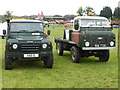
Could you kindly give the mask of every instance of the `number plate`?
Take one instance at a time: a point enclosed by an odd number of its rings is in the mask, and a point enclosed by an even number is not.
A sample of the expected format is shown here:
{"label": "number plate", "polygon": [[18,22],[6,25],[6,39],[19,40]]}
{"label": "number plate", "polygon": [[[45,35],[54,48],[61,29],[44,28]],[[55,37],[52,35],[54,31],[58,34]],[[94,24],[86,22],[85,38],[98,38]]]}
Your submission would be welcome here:
{"label": "number plate", "polygon": [[95,44],[95,47],[106,47],[106,44]]}
{"label": "number plate", "polygon": [[30,58],[35,57],[39,57],[39,54],[24,54],[24,58]]}

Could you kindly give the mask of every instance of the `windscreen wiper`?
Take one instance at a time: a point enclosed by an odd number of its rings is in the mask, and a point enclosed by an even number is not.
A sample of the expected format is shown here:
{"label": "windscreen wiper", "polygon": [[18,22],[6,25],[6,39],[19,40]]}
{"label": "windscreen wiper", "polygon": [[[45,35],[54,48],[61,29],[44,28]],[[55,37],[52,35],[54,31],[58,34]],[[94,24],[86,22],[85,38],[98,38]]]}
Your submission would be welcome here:
{"label": "windscreen wiper", "polygon": [[37,33],[44,32],[39,30],[35,30],[31,32],[36,33]]}
{"label": "windscreen wiper", "polygon": [[28,32],[28,30],[22,30],[18,31],[19,33],[22,32]]}

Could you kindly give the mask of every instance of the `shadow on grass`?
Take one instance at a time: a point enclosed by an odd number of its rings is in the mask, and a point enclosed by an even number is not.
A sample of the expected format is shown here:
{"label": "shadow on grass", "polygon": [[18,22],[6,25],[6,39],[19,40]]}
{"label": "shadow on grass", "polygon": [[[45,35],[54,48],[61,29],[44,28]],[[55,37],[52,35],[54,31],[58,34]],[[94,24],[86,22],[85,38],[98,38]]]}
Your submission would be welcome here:
{"label": "shadow on grass", "polygon": [[40,69],[44,68],[43,65],[44,67],[44,63],[41,61],[14,61],[13,64],[13,69]]}
{"label": "shadow on grass", "polygon": [[94,57],[83,57],[79,60],[80,62],[81,63],[100,63],[98,58]]}
{"label": "shadow on grass", "polygon": [[[53,69],[57,69],[58,68],[57,65],[58,67],[60,63],[64,65],[65,64],[71,64],[69,65],[74,64],[79,64],[88,65],[93,64],[91,65],[95,64],[96,65],[102,63],[106,63],[104,62],[99,62],[99,59],[93,56],[91,57],[84,57],[80,58],[79,63],[73,63],[72,60],[71,55],[70,57],[71,53],[69,52],[67,52],[62,55],[64,56],[59,56],[56,54],[54,54],[54,60]],[[44,62],[42,61],[14,61],[13,64],[13,69],[41,69],[42,70],[47,68],[44,68]]]}
{"label": "shadow on grass", "polygon": [[[90,64],[94,64],[105,63],[107,62],[100,62],[98,57],[91,56],[89,57],[81,57],[79,60],[80,65],[81,64],[85,64],[89,63]],[[71,53],[67,52],[68,53],[64,53],[63,56],[59,56],[62,57],[63,57],[64,60],[66,57],[67,61],[68,59],[72,60],[71,55]]]}

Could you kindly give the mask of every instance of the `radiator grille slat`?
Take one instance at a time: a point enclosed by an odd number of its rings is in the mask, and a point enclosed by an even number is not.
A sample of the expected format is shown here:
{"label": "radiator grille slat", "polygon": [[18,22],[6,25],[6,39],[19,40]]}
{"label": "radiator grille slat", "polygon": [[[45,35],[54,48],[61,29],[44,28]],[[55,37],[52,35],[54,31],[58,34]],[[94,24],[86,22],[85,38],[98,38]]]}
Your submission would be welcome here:
{"label": "radiator grille slat", "polygon": [[93,37],[92,43],[93,41],[93,46],[97,45],[101,45],[102,46],[107,45],[107,38],[103,37],[100,39],[98,38],[100,37],[95,37],[94,39]]}
{"label": "radiator grille slat", "polygon": [[21,43],[21,48],[19,49],[23,52],[33,52],[40,51],[40,44],[38,43]]}

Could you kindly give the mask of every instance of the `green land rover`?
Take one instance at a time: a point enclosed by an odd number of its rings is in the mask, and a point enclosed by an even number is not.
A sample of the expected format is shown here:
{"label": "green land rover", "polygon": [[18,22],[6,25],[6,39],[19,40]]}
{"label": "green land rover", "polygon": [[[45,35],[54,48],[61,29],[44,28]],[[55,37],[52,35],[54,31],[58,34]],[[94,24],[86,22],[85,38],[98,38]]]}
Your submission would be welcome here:
{"label": "green land rover", "polygon": [[71,55],[72,59],[73,62],[78,63],[80,58],[83,57],[87,57],[92,56],[99,57],[99,59],[101,62],[105,62],[109,60],[109,55],[110,57],[109,50],[111,49],[115,49],[115,35],[112,31],[112,29],[109,22],[107,18],[103,17],[91,16],[79,16],[74,18],[73,26],[73,30],[66,29],[64,30],[64,34],[63,38],[55,38],[57,53],[58,51],[58,55],[63,55],[63,51],[68,50],[66,51],[71,51]]}
{"label": "green land rover", "polygon": [[[49,35],[50,34],[50,30],[48,30],[46,35],[45,33],[43,25],[41,21],[35,20],[7,20],[7,31],[6,42],[5,59],[5,68],[6,70],[10,70],[12,69],[12,65],[13,61],[18,60],[22,61],[25,60],[29,61],[33,60],[38,61],[36,60],[43,61],[44,63],[44,67],[47,68],[52,68],[53,66],[53,59],[52,46],[52,42],[48,39],[47,38],[47,34]],[[5,35],[6,34],[6,30],[3,30],[3,34]]]}

